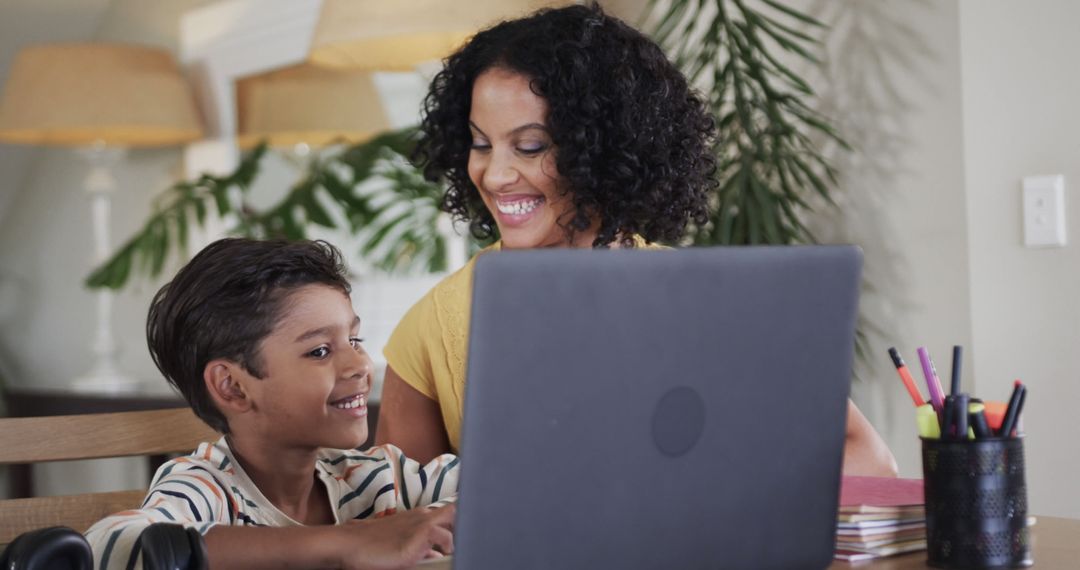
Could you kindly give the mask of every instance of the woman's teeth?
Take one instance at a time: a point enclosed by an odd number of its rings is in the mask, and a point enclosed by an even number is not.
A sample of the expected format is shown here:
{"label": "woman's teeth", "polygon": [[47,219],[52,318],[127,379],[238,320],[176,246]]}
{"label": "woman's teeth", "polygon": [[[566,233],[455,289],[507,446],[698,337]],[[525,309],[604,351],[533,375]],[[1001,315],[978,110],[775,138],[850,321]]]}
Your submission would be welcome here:
{"label": "woman's teeth", "polygon": [[334,403],[334,407],[341,409],[352,409],[360,407],[364,405],[365,399],[363,395],[361,395],[345,400]]}
{"label": "woman's teeth", "polygon": [[509,203],[496,202],[497,209],[503,214],[518,215],[528,214],[534,210],[545,200],[541,198],[522,200]]}

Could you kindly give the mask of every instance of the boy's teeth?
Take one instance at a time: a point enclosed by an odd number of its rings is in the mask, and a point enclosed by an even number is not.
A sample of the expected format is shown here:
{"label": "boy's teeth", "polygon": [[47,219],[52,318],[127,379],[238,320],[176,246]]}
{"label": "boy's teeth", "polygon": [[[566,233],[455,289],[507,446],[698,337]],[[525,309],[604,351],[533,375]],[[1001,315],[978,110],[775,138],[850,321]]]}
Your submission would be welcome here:
{"label": "boy's teeth", "polygon": [[357,396],[359,397],[352,398],[339,403],[335,403],[334,406],[340,409],[350,409],[357,408],[363,405],[365,400],[364,396]]}
{"label": "boy's teeth", "polygon": [[501,213],[519,215],[528,213],[534,210],[543,200],[543,198],[536,198],[536,199],[517,201],[509,204],[498,202],[496,204],[498,209]]}

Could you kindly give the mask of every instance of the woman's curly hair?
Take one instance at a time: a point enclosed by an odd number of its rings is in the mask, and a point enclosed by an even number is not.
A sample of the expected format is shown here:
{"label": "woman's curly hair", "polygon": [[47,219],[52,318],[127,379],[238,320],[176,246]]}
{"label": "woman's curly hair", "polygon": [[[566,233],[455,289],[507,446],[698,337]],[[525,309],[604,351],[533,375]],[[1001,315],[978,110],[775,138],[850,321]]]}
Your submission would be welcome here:
{"label": "woman's curly hair", "polygon": [[706,223],[708,193],[715,189],[716,161],[711,149],[717,126],[700,97],[691,90],[686,80],[653,41],[594,5],[541,10],[526,18],[503,22],[483,31],[446,60],[444,69],[436,75],[424,102],[420,141],[413,157],[430,181],[445,179],[448,185],[442,207],[457,220],[468,221],[472,235],[482,240],[496,236],[497,227],[467,172],[472,137],[469,128],[472,87],[477,77],[490,68],[504,68],[528,76],[532,90],[547,101],[547,126],[553,141],[561,187],[572,194],[575,211],[566,228],[569,235],[589,227],[591,220],[601,219],[594,247],[606,247],[616,240],[632,248],[635,233],[650,241],[678,241],[689,222]]}

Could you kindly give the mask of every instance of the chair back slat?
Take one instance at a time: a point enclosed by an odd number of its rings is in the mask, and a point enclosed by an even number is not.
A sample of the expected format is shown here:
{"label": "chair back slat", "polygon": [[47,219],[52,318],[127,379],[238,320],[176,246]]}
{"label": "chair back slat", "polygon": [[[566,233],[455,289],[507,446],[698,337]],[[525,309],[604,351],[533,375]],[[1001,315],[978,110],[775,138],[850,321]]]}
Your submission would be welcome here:
{"label": "chair back slat", "polygon": [[0,418],[0,464],[21,463],[176,453],[186,453],[195,449],[200,442],[217,440],[219,435],[186,408],[163,410],[23,418]]}
{"label": "chair back slat", "polygon": [[79,532],[84,532],[97,521],[113,513],[138,508],[141,504],[147,491],[141,490],[50,497],[40,497],[0,501],[0,544],[9,544],[19,535],[30,530],[54,526],[67,526]]}
{"label": "chair back slat", "polygon": [[[0,465],[147,455],[184,454],[192,452],[201,442],[215,441],[221,436],[200,420],[187,407],[146,411],[20,418],[0,418]],[[146,493],[146,489],[50,497],[0,500],[0,545],[7,544],[22,533],[49,526],[68,526],[82,533],[95,522],[113,513],[139,507]]]}

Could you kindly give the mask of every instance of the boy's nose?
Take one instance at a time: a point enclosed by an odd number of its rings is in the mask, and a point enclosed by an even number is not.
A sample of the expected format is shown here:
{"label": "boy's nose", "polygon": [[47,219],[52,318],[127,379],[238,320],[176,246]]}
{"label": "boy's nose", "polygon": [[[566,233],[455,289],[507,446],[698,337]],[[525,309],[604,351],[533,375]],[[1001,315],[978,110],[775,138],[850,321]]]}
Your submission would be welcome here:
{"label": "boy's nose", "polygon": [[363,349],[353,351],[348,351],[351,353],[346,361],[342,370],[342,380],[350,380],[360,378],[364,383],[364,390],[370,389],[371,379],[374,367],[372,360]]}

